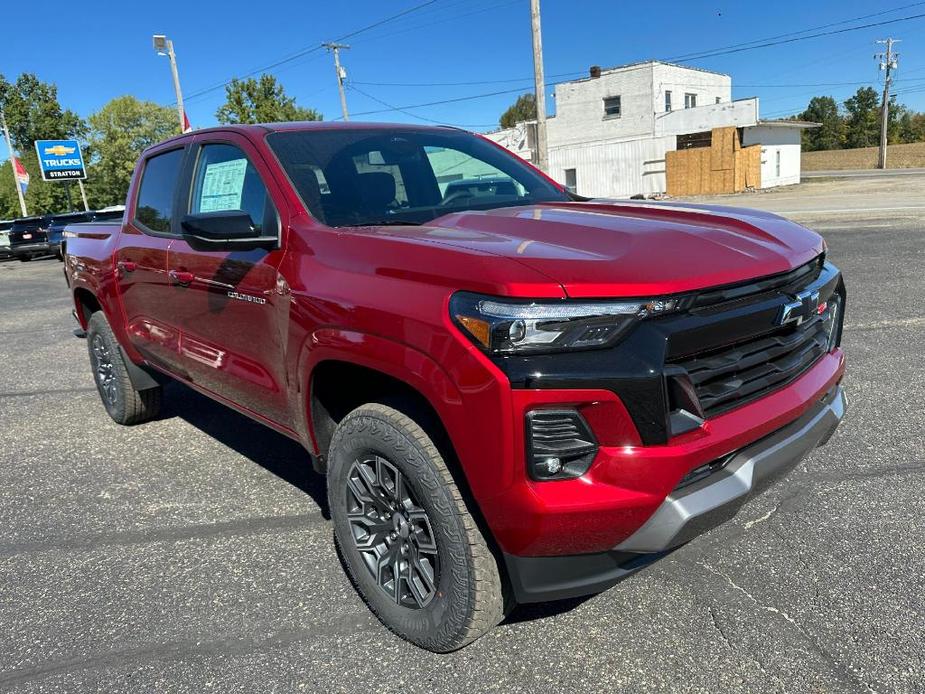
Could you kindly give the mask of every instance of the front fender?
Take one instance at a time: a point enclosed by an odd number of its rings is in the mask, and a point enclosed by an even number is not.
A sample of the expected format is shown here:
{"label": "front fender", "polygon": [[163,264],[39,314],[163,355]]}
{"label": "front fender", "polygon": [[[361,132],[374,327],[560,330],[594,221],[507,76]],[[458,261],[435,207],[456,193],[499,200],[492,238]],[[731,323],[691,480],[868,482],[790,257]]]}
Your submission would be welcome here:
{"label": "front fender", "polygon": [[[314,332],[300,356],[298,371],[299,383],[309,384],[315,367],[329,360],[349,363],[375,370],[408,384],[426,399],[439,417],[449,437],[470,487],[477,498],[487,498],[508,481],[509,472],[503,461],[511,459],[513,434],[511,402],[499,394],[477,412],[466,411],[462,394],[446,369],[426,354],[408,345],[383,337],[352,330],[328,328]],[[319,451],[311,419],[310,387],[303,394],[305,406],[300,409],[301,425],[308,434],[312,452],[317,455]],[[485,437],[473,435],[475,429],[483,432]]]}

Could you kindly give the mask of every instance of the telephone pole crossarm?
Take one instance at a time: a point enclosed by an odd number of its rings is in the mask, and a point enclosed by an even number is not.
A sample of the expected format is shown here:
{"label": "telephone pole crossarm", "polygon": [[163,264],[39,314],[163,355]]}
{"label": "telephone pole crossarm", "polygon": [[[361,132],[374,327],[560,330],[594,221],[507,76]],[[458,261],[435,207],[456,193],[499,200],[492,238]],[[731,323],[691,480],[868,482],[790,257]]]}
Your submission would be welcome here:
{"label": "telephone pole crossarm", "polygon": [[335,69],[341,104],[343,119],[348,122],[349,118],[345,89],[346,71],[342,66],[340,62],[340,50],[345,49],[350,49],[349,45],[333,42],[326,42],[321,45],[333,53]]}

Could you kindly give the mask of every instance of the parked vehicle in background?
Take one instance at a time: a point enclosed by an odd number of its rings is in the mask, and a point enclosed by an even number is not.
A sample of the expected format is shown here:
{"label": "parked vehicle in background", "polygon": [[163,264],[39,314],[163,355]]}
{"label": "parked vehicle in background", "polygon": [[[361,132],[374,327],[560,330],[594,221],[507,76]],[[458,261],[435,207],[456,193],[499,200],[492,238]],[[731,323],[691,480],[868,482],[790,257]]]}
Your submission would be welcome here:
{"label": "parked vehicle in background", "polygon": [[47,229],[52,219],[53,215],[38,215],[14,219],[10,232],[10,251],[15,257],[24,262],[39,256],[47,255],[51,253],[48,241]]}
{"label": "parked vehicle in background", "polygon": [[476,203],[479,197],[491,198],[495,200],[508,196],[512,199],[516,199],[518,193],[515,183],[508,177],[488,176],[483,178],[459,179],[452,181],[447,184],[443,194],[443,200],[448,203],[455,201],[462,202],[472,197]]}
{"label": "parked vehicle in background", "polygon": [[59,260],[63,261],[66,244],[66,227],[76,224],[98,221],[121,220],[124,213],[124,205],[98,210],[62,214],[54,216],[47,230],[47,238],[49,249]]}
{"label": "parked vehicle in background", "polygon": [[64,239],[64,233],[66,225],[92,221],[94,213],[91,211],[83,211],[55,215],[51,220],[46,231],[48,251],[61,261],[63,257],[62,243]]}
{"label": "parked vehicle in background", "polygon": [[[68,227],[66,273],[101,401],[114,422],[133,425],[158,415],[164,379],[174,378],[304,444],[317,471],[326,473],[330,513],[345,567],[369,607],[391,630],[426,649],[443,652],[463,647],[499,622],[511,605],[596,593],[735,515],[748,498],[782,477],[832,435],[844,416],[842,329],[846,287],[819,234],[770,213],[721,207],[578,198],[499,145],[459,129],[348,123],[289,123],[201,129],[146,149],[132,176],[124,222],[96,222]],[[474,180],[447,186],[446,173]],[[554,652],[556,643],[537,643],[536,649]]]}
{"label": "parked vehicle in background", "polygon": [[12,220],[0,220],[0,259],[8,258],[11,257],[9,233],[12,226]]}

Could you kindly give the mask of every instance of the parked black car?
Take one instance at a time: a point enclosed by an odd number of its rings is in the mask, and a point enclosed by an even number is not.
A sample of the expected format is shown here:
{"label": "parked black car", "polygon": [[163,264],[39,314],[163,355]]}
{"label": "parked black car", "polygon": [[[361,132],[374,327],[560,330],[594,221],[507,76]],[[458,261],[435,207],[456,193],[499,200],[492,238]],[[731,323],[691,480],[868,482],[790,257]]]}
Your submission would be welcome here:
{"label": "parked black car", "polygon": [[52,219],[52,215],[24,217],[14,220],[10,232],[10,252],[21,261],[28,261],[37,256],[46,255],[51,252],[48,243],[47,230]]}
{"label": "parked black car", "polygon": [[115,219],[121,219],[124,213],[124,207],[109,209],[71,212],[54,215],[35,216],[17,219],[12,224],[9,253],[24,261],[43,255],[53,255],[63,261],[65,241],[64,231],[67,226],[74,224]]}

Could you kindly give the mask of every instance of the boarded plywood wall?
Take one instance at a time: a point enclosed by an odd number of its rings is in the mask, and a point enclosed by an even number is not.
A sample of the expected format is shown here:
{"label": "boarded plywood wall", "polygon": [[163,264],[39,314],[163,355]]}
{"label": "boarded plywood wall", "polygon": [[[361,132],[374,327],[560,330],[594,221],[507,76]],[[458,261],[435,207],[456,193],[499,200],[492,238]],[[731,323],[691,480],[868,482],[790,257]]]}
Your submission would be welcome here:
{"label": "boarded plywood wall", "polygon": [[712,129],[711,147],[672,151],[666,153],[667,192],[673,196],[702,195],[740,192],[749,187],[760,187],[760,167],[761,149],[760,144],[742,148],[737,127]]}

